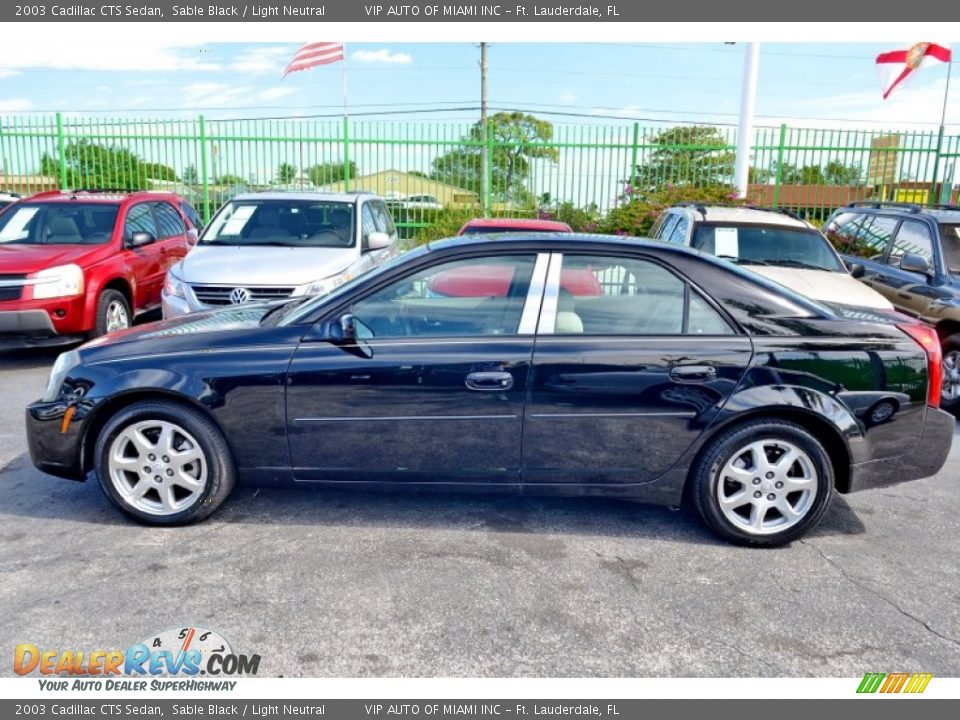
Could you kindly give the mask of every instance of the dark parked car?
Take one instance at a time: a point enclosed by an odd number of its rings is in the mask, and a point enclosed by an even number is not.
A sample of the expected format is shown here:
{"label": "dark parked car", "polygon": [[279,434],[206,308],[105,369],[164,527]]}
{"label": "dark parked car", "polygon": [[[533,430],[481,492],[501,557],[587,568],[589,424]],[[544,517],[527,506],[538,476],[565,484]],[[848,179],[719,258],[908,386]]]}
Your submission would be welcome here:
{"label": "dark parked car", "polygon": [[898,311],[935,326],[942,347],[943,371],[941,407],[960,415],[960,206],[941,205],[931,209],[905,203],[878,203],[862,202],[839,209],[827,221],[823,231],[841,253],[848,265],[860,264],[864,269],[859,279],[888,299]]}
{"label": "dark parked car", "polygon": [[[94,341],[57,359],[44,398],[26,410],[32,461],[46,472],[80,480],[93,470],[106,494],[122,511],[143,522],[167,526],[202,519],[223,503],[237,480],[274,486],[313,483],[511,489],[531,493],[621,496],[674,505],[688,498],[713,530],[732,542],[773,546],[799,537],[819,522],[835,489],[843,493],[927,476],[938,472],[950,450],[954,418],[939,410],[940,354],[934,331],[924,324],[894,324],[885,316],[826,308],[732,264],[680,247],[617,238],[518,235],[494,239],[460,238],[423,246],[321,297],[224,309],[138,327]],[[511,279],[505,293],[447,296],[429,291],[434,277],[468,267],[502,267]],[[595,272],[603,293],[576,296],[561,287],[565,270]]]}

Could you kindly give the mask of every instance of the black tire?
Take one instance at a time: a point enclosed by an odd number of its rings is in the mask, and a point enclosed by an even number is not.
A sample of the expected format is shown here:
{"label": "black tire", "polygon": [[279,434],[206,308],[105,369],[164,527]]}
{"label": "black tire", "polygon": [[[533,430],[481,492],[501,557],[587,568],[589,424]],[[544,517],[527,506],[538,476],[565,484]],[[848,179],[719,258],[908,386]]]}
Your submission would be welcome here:
{"label": "black tire", "polygon": [[[946,360],[948,353],[960,353],[960,333],[956,333],[945,338],[942,342],[942,353]],[[940,408],[957,416],[960,416],[960,395],[952,399],[947,398],[941,393]],[[943,371],[943,385],[944,391],[947,387],[947,369],[945,364]]]}
{"label": "black tire", "polygon": [[[104,427],[96,440],[95,453],[95,469],[102,489],[113,504],[127,515],[144,524],[163,526],[185,525],[202,520],[215,511],[229,496],[235,484],[236,471],[230,450],[219,428],[204,414],[184,404],[165,400],[137,402],[120,410]],[[195,502],[184,510],[167,515],[151,514],[131,505],[118,491],[109,475],[109,455],[112,444],[119,434],[131,424],[144,421],[163,421],[176,424],[192,436],[202,451],[206,469],[206,481]]]}
{"label": "black tire", "polygon": [[108,314],[113,304],[119,303],[122,307],[127,319],[127,328],[132,324],[132,314],[130,305],[126,298],[121,292],[111,289],[107,289],[100,294],[97,304],[95,325],[92,337],[98,337],[107,334],[109,321]]}
{"label": "black tire", "polygon": [[[832,462],[822,444],[807,430],[793,423],[780,420],[754,420],[727,429],[711,440],[700,454],[689,476],[690,495],[699,514],[710,529],[722,538],[736,544],[758,547],[774,547],[786,544],[802,536],[818,524],[830,504],[835,483]],[[790,443],[806,453],[817,475],[817,489],[804,515],[796,523],[782,530],[763,534],[746,531],[727,518],[721,508],[717,490],[721,471],[729,460],[749,444],[760,440],[773,442],[782,441]]]}

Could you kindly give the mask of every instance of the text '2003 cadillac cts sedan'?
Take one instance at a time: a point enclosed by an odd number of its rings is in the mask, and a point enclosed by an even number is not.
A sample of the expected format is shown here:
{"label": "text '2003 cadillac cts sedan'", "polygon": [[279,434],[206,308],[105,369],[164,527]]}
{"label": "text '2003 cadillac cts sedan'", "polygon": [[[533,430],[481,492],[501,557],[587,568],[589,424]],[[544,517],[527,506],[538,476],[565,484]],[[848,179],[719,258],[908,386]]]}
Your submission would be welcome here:
{"label": "text '2003 cadillac cts sedan'", "polygon": [[33,463],[46,472],[79,480],[93,470],[109,499],[126,514],[146,523],[170,525],[200,520],[221,505],[237,481],[266,485],[337,483],[514,489],[522,492],[622,496],[673,505],[690,500],[712,530],[731,542],[772,546],[800,537],[820,520],[832,495],[935,475],[949,452],[955,420],[938,408],[940,373],[939,345],[932,329],[905,319],[823,306],[732,265],[684,248],[601,237],[520,235],[443,241],[419,248],[319,298],[233,308],[156,323],[101,338],[57,359],[44,398],[26,410]]}

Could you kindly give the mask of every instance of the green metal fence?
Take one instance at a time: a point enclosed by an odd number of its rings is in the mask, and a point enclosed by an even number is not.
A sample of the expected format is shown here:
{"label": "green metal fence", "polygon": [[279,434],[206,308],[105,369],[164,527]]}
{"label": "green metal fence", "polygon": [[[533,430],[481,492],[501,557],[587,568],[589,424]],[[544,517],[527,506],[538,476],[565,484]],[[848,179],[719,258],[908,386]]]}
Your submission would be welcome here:
{"label": "green metal fence", "polygon": [[[512,216],[571,215],[582,224],[601,220],[612,208],[666,185],[731,185],[736,135],[733,128],[698,125],[666,127],[624,123],[601,126],[535,124],[520,114],[493,119],[484,134],[476,124],[460,123],[292,119],[211,120],[201,116],[191,119],[140,120],[78,117],[60,115],[0,117],[0,189],[28,194],[44,190],[78,188],[141,188],[174,190],[187,196],[207,219],[220,204],[237,192],[276,189],[370,190],[390,200],[397,223],[408,234],[435,221],[442,207],[465,215]],[[960,137],[924,131],[873,131],[782,127],[758,127],[752,142],[750,197],[757,203],[788,208],[819,219],[836,207],[852,201],[956,202]],[[482,178],[482,155],[491,158]]]}

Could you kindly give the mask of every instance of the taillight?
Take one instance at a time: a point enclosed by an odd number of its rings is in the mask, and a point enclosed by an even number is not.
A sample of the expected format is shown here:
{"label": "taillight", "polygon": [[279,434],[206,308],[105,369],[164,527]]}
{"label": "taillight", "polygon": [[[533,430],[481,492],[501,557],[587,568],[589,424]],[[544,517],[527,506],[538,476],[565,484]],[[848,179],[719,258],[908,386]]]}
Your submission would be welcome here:
{"label": "taillight", "polygon": [[908,335],[923,348],[927,356],[928,378],[927,404],[932,407],[939,407],[940,403],[942,383],[942,351],[939,338],[935,329],[927,325],[913,323],[909,324],[898,324],[897,327]]}

